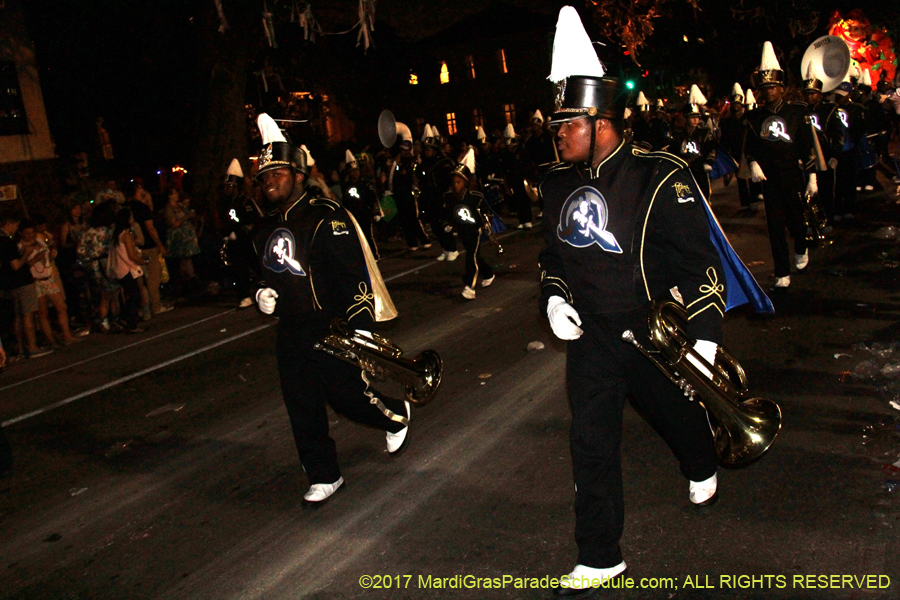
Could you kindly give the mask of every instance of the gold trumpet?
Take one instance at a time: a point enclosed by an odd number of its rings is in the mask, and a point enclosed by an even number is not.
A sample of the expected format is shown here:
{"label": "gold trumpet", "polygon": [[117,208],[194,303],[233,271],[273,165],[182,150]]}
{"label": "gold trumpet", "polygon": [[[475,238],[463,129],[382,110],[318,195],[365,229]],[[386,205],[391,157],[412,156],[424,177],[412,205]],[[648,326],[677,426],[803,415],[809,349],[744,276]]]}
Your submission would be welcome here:
{"label": "gold trumpet", "polygon": [[433,398],[440,384],[442,375],[442,361],[438,353],[432,350],[425,350],[413,359],[403,358],[401,349],[385,337],[372,333],[351,332],[346,321],[334,318],[330,326],[331,333],[314,345],[314,349],[325,352],[343,361],[357,366],[379,381],[389,377],[404,386],[406,399],[415,404],[425,404]]}
{"label": "gold trumpet", "polygon": [[[782,417],[780,407],[769,399],[749,396],[745,372],[736,359],[723,347],[718,347],[715,364],[710,364],[692,348],[694,343],[672,317],[687,321],[687,313],[681,305],[669,300],[657,300],[652,303],[648,320],[651,342],[657,351],[649,351],[636,340],[632,331],[627,329],[622,335],[623,340],[632,344],[649,359],[688,397],[692,399],[698,396],[707,411],[715,420],[714,438],[716,453],[721,463],[728,466],[744,466],[761,457],[773,443],[781,427]],[[708,377],[697,365],[687,359],[689,355],[713,375]]]}
{"label": "gold trumpet", "polygon": [[809,194],[805,194],[803,202],[804,216],[807,226],[806,241],[822,246],[830,245],[833,241],[827,239],[824,233],[824,229],[827,224],[827,219],[823,211],[815,200]]}

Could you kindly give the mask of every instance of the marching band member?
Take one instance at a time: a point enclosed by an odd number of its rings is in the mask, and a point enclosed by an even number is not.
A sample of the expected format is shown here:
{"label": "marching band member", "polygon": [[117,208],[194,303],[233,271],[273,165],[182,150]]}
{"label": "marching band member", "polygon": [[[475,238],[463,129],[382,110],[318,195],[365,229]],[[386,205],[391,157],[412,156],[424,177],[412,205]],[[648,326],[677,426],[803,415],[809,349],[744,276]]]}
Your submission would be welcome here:
{"label": "marching band member", "polygon": [[475,168],[474,149],[470,150],[452,172],[450,190],[444,196],[445,205],[452,208],[452,213],[457,225],[459,237],[466,251],[465,263],[466,269],[463,279],[465,284],[462,296],[470,301],[476,297],[476,284],[480,276],[482,289],[489,286],[493,283],[495,277],[489,263],[480,256],[481,235],[484,221],[481,213],[485,200],[482,193],[469,190],[469,182],[474,173]]}
{"label": "marching band member", "polygon": [[[798,271],[806,270],[809,260],[803,201],[804,186],[809,195],[816,195],[818,188],[811,158],[812,134],[806,120],[806,107],[784,101],[785,75],[781,69],[771,43],[767,41],[764,45],[760,67],[753,75],[754,84],[764,105],[748,113],[745,118],[746,140],[745,153],[750,167],[752,182],[762,182],[768,232],[774,261],[775,289],[784,289],[790,285],[790,259],[785,227],[794,241],[794,265]],[[803,170],[810,170],[805,182]]]}
{"label": "marching band member", "polygon": [[257,273],[253,240],[258,226],[263,217],[263,212],[254,200],[244,195],[241,190],[244,175],[238,159],[234,157],[229,166],[221,188],[221,196],[224,201],[223,207],[225,214],[220,217],[223,223],[226,236],[223,241],[227,245],[228,267],[230,278],[234,281],[236,294],[239,299],[239,308],[251,307],[253,303],[250,292],[251,277]]}
{"label": "marching band member", "polygon": [[704,127],[700,127],[700,121],[703,114],[703,108],[707,101],[695,83],[691,88],[688,103],[684,109],[685,127],[673,129],[671,141],[666,150],[682,159],[688,166],[706,198],[710,196],[710,185],[709,174],[716,159],[716,144],[711,131]]}
{"label": "marching band member", "polygon": [[[717,458],[706,413],[698,402],[689,402],[656,367],[620,336],[627,328],[647,337],[649,301],[669,293],[681,300],[689,314],[688,333],[697,340],[696,351],[712,364],[721,338],[721,318],[732,298],[725,285],[726,273],[712,238],[728,246],[685,162],[667,153],[649,153],[624,142],[622,126],[628,91],[618,79],[608,78],[573,7],[562,8],[557,26],[550,79],[559,84],[558,106],[550,121],[558,125],[558,148],[563,164],[550,170],[539,188],[546,204],[542,227],[546,244],[539,256],[542,292],[540,306],[557,338],[569,340],[567,356],[567,386],[573,412],[570,440],[574,467],[577,565],[553,592],[556,598],[589,598],[603,581],[619,576],[627,569],[618,543],[625,526],[620,452],[624,401],[629,394],[641,413],[670,446],[689,485],[689,500],[698,507],[717,501]],[[735,267],[729,260],[729,278],[739,269],[734,288],[758,299],[764,295],[743,266]]]}
{"label": "marching band member", "polygon": [[304,506],[319,506],[343,485],[334,440],[329,436],[326,403],[352,420],[386,431],[387,449],[392,456],[400,453],[408,442],[409,403],[384,396],[369,386],[365,372],[312,347],[328,333],[332,318],[345,318],[355,338],[365,338],[374,323],[397,316],[375,261],[355,219],[336,202],[324,197],[319,189],[308,185],[306,154],[287,142],[272,118],[262,113],[258,120],[264,146],[260,154],[257,178],[267,199],[277,206],[276,217],[262,227],[255,244],[264,280],[255,297],[261,312],[278,317],[276,349],[282,390],[300,459],[311,486],[304,496]]}

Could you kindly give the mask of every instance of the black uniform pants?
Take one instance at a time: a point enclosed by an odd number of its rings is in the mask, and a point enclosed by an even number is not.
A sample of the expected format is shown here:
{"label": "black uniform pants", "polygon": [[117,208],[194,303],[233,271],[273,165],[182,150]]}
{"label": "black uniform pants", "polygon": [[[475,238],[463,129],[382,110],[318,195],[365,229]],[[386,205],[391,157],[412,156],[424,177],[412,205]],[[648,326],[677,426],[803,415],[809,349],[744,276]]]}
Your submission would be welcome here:
{"label": "black uniform pants", "polygon": [[689,401],[639,350],[621,340],[623,330],[631,329],[642,342],[647,341],[647,311],[646,307],[636,311],[615,315],[581,315],[584,334],[577,340],[569,342],[567,358],[567,384],[573,412],[570,438],[576,489],[575,509],[576,519],[575,536],[579,551],[577,563],[594,568],[610,568],[623,561],[619,545],[624,525],[623,483],[620,451],[622,434],[623,413],[626,396],[630,396],[636,409],[665,441],[679,462],[682,474],[691,481],[704,481],[716,473],[717,462],[712,435],[705,411],[697,402]]}
{"label": "black uniform pants", "polygon": [[818,202],[821,209],[823,210],[829,224],[832,224],[835,213],[835,172],[830,168],[824,171],[817,171]]}
{"label": "black uniform pants", "polygon": [[761,184],[752,182],[753,180],[736,177],[736,179],[741,207],[748,208],[754,203],[760,200],[759,196],[762,195],[762,189]]}
{"label": "black uniform pants", "polygon": [[420,241],[427,244],[428,239],[421,222],[419,218],[419,212],[416,200],[411,193],[398,193],[393,196],[397,207],[401,227],[405,240],[410,247],[416,247],[420,245]]}
{"label": "black uniform pants", "polygon": [[795,253],[802,255],[807,251],[806,226],[801,195],[802,177],[799,171],[779,171],[765,172],[767,179],[762,181],[768,233],[773,256],[775,277],[785,277],[790,275],[790,255],[785,229],[789,231],[794,241]]}
{"label": "black uniform pants", "polygon": [[532,207],[532,201],[522,186],[513,187],[512,204],[516,213],[517,218],[522,225],[533,222]]}
{"label": "black uniform pants", "polygon": [[466,271],[463,280],[466,286],[474,289],[479,277],[483,280],[493,278],[493,272],[491,267],[488,262],[481,257],[480,252],[481,241],[480,243],[481,234],[479,228],[467,226],[459,226],[459,236],[466,251],[465,263],[466,267]]}
{"label": "black uniform pants", "polygon": [[[359,423],[395,433],[406,426],[396,418],[406,417],[406,409],[403,401],[384,396],[369,387],[364,380],[360,369],[320,351],[312,350],[313,343],[325,335],[319,327],[292,325],[282,320],[278,326],[276,346],[283,398],[287,409],[299,457],[311,484],[335,482],[341,475],[337,459],[335,441],[329,436],[326,403],[330,404],[335,411]],[[386,412],[396,416],[393,420]]]}
{"label": "black uniform pants", "polygon": [[258,262],[251,240],[238,239],[230,242],[227,250],[229,262],[228,275],[235,285],[236,296],[239,300],[250,297],[250,281],[256,273]]}
{"label": "black uniform pants", "polygon": [[856,153],[853,149],[849,151],[841,153],[837,158],[838,162],[835,172],[835,181],[834,210],[836,215],[852,214],[856,207]]}

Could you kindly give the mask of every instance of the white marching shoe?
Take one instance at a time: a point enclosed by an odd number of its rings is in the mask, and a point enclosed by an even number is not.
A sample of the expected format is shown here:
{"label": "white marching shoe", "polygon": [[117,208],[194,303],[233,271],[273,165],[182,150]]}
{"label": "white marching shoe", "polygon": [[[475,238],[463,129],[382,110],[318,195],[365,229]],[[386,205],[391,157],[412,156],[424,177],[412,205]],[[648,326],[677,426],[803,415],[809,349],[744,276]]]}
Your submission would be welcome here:
{"label": "white marching shoe", "polygon": [[593,568],[578,564],[572,572],[560,578],[560,585],[552,591],[555,598],[576,599],[592,597],[600,587],[626,570],[626,565],[624,561],[614,567],[606,568]]}
{"label": "white marching shoe", "polygon": [[475,299],[476,293],[474,289],[466,285],[461,294],[463,297],[469,300]]}
{"label": "white marching shoe", "polygon": [[807,249],[804,254],[795,254],[795,266],[798,271],[802,271],[806,269],[809,263],[809,252]]}
{"label": "white marching shoe", "polygon": [[456,251],[450,251],[445,259],[449,262],[455,261],[458,257],[460,252]]}
{"label": "white marching shoe", "polygon": [[714,474],[712,477],[701,482],[690,481],[689,492],[690,499],[693,504],[697,506],[709,506],[713,504],[718,500],[717,485],[717,474]]}
{"label": "white marching shoe", "polygon": [[[399,455],[406,447],[408,440],[408,436],[409,426],[408,425],[396,433],[386,432],[387,451],[392,456]],[[404,401],[405,403],[407,422],[410,420],[411,416],[410,404],[408,401]]]}
{"label": "white marching shoe", "polygon": [[791,281],[789,275],[784,277],[777,277],[774,286],[776,288],[786,288],[790,286]]}
{"label": "white marching shoe", "polygon": [[448,251],[444,250],[441,254],[437,256],[435,260],[440,261],[445,261],[450,253]]}
{"label": "white marching shoe", "polygon": [[312,484],[309,489],[304,495],[304,506],[316,506],[320,505],[336,492],[341,487],[344,482],[343,477],[339,477],[338,480],[330,484]]}
{"label": "white marching shoe", "polygon": [[496,276],[495,275],[481,281],[481,287],[484,288],[489,287],[493,282]]}

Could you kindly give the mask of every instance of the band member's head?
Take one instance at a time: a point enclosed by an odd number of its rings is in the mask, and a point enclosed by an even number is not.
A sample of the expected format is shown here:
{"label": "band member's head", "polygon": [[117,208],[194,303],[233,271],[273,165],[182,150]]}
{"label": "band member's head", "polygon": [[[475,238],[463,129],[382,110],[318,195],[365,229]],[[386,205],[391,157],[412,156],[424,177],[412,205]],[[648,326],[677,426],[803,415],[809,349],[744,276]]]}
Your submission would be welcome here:
{"label": "band member's head", "polygon": [[593,165],[613,151],[621,140],[625,110],[629,97],[628,90],[618,79],[605,76],[606,70],[600,61],[575,9],[569,5],[560,10],[554,42],[550,80],[557,85],[556,109],[550,118],[551,125],[558,125],[558,148],[561,159],[567,162],[586,162]]}
{"label": "band member's head", "polygon": [[770,42],[766,41],[763,47],[762,56],[759,68],[754,72],[752,77],[753,83],[757,90],[757,94],[767,105],[776,104],[781,100],[784,92],[785,73],[781,68],[773,47]]}
{"label": "band member's head", "polygon": [[259,155],[256,179],[261,184],[262,192],[268,201],[280,204],[288,202],[301,194],[305,186],[309,172],[306,153],[289,142],[273,119],[263,112],[257,121],[263,141],[263,148]]}

